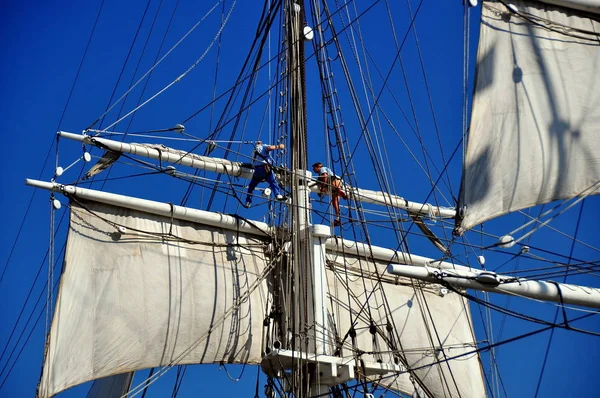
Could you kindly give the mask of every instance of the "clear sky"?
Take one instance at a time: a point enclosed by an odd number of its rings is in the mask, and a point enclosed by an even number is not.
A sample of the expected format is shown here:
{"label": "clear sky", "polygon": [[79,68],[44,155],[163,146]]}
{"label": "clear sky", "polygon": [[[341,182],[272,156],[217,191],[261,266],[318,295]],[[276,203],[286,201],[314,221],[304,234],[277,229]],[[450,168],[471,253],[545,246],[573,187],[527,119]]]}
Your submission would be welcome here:
{"label": "clear sky", "polygon": [[[25,186],[24,178],[51,179],[55,162],[57,129],[78,133],[102,115],[108,104],[120,97],[133,79],[138,59],[142,58],[135,76],[140,77],[152,64],[176,2],[164,1],[146,50],[141,50],[160,2],[133,1],[17,1],[5,0],[0,6],[0,82],[0,108],[3,142],[2,160],[3,186],[0,190],[3,225],[0,249],[0,314],[0,395],[4,397],[33,397],[41,371],[44,343],[45,312],[40,310],[45,300],[49,222],[49,194]],[[463,38],[461,1],[412,1],[412,11],[418,10],[417,24],[424,65],[440,131],[447,156],[460,141],[461,123]],[[597,366],[600,356],[600,338],[575,332],[555,330],[538,396],[594,396],[600,389]],[[186,77],[137,114],[131,128],[142,130],[172,127],[208,103],[213,95],[214,61],[218,47],[214,45],[206,57],[213,60],[210,66],[202,62]],[[501,347],[497,353],[504,388],[510,397],[533,397],[550,337],[548,332]],[[188,367],[178,396],[255,396],[257,367],[226,366]],[[232,85],[253,37],[255,21],[260,14],[259,2],[238,2],[224,33],[216,93],[221,93]],[[224,9],[219,4],[214,14],[196,31],[153,74],[145,99],[188,69],[211,44]],[[160,54],[165,54],[217,1],[184,1],[180,3]],[[396,158],[402,195],[411,200],[423,200],[431,188],[420,173],[404,172],[411,156],[404,152]],[[181,190],[175,198],[170,188],[151,182],[143,186],[114,181],[106,185],[105,190],[165,201],[181,201]],[[600,247],[598,200],[589,200],[577,237],[594,247]],[[497,342],[544,327],[511,318],[499,318],[493,332]],[[552,321],[556,307],[549,305],[517,304],[517,299],[501,298],[496,302],[515,311]],[[326,156],[320,119],[310,120],[309,164]],[[206,111],[185,126],[195,137],[206,138],[220,113]],[[403,60],[412,86],[424,86],[413,42]],[[309,118],[319,112],[321,105],[315,68],[308,66]],[[381,37],[381,42],[368,48],[382,63],[385,74],[395,54],[389,37]],[[363,10],[368,4],[377,3],[366,15],[365,31],[387,17],[382,1],[357,1]],[[146,397],[170,396],[177,371],[171,370]],[[267,128],[260,130],[262,114],[253,114],[248,124],[261,134],[249,133],[244,139],[269,139]],[[59,154],[61,166],[66,167],[82,154],[74,143]],[[429,112],[428,96],[421,90],[412,94],[419,107],[415,112],[421,117]],[[560,238],[551,237],[544,242],[545,247],[567,255],[570,249]],[[598,252],[577,246],[573,257],[598,260]],[[598,316],[572,326],[600,332]],[[450,166],[456,194],[461,161],[458,156]],[[572,234],[578,211],[567,219],[556,222]],[[87,385],[64,392],[61,397],[85,396]],[[389,84],[405,92],[401,73],[394,73]],[[409,18],[398,11],[404,22],[398,22],[398,37],[403,38]],[[568,282],[599,286],[597,278],[587,277]],[[147,4],[147,13],[132,51],[128,52]],[[412,113],[404,95],[399,94],[404,112]],[[430,117],[421,123],[422,130],[434,129]],[[67,222],[64,208],[56,213],[57,222]],[[132,109],[138,97],[128,99],[123,113]],[[260,219],[263,215],[258,208],[245,213]],[[205,204],[208,198],[192,198],[191,205]],[[472,45],[470,74],[472,78],[475,49]],[[114,110],[101,127],[116,120]],[[102,9],[95,32],[91,34],[102,3]],[[475,16],[472,29],[476,44],[477,29]],[[272,52],[277,46],[278,37],[272,37]],[[367,187],[374,188],[373,182],[363,178]],[[127,67],[118,79],[129,52]],[[56,246],[57,256],[63,245],[59,240]],[[509,263],[510,253],[500,260]],[[262,396],[263,381],[257,389]],[[233,2],[225,2],[225,12]],[[479,310],[473,310],[474,318],[479,316]],[[582,313],[568,313],[574,318]],[[124,131],[127,121],[119,125]],[[392,118],[402,119],[397,112]]]}

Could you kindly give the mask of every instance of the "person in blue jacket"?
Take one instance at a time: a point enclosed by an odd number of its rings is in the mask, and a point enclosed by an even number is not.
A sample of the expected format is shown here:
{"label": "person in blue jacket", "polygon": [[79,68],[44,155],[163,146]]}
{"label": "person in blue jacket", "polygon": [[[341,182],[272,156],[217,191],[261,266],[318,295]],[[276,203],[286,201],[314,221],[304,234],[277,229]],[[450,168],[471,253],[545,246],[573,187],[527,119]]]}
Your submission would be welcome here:
{"label": "person in blue jacket", "polygon": [[249,184],[246,198],[245,207],[248,208],[252,205],[252,194],[258,183],[265,181],[268,182],[274,195],[277,200],[284,201],[288,199],[284,196],[273,171],[273,165],[274,161],[271,156],[270,152],[277,149],[285,149],[284,144],[274,145],[264,145],[261,141],[257,141],[253,156],[254,174]]}

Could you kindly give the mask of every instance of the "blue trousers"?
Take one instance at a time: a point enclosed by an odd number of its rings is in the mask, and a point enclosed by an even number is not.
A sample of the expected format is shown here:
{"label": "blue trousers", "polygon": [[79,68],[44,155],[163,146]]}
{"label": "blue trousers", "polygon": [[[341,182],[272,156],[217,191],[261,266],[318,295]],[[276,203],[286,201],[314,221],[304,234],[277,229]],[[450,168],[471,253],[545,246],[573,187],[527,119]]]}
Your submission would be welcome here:
{"label": "blue trousers", "polygon": [[265,172],[265,165],[255,166],[253,177],[250,182],[249,185],[246,198],[246,202],[252,202],[252,194],[257,185],[261,182],[266,181],[268,182],[272,191],[275,196],[281,195],[281,190],[278,184],[274,174],[272,170]]}

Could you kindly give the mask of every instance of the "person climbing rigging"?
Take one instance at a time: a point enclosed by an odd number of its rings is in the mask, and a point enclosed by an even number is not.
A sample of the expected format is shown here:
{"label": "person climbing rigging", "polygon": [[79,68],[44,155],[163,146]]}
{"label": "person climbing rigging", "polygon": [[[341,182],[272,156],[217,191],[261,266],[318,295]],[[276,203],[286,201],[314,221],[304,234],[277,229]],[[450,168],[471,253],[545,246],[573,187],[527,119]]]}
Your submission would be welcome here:
{"label": "person climbing rigging", "polygon": [[254,174],[249,184],[246,198],[245,207],[248,208],[252,205],[252,194],[258,183],[265,181],[268,182],[274,195],[277,200],[283,201],[287,200],[287,197],[283,195],[273,171],[273,165],[274,161],[270,154],[271,151],[278,149],[285,149],[284,144],[274,145],[266,145],[257,140],[253,155]]}
{"label": "person climbing rigging", "polygon": [[347,194],[341,189],[342,181],[338,176],[334,174],[332,170],[324,166],[320,161],[312,165],[314,172],[318,174],[319,197],[322,198],[325,193],[329,193],[331,196],[331,202],[336,214],[336,219],[334,222],[334,226],[341,226],[340,213],[339,198],[347,199]]}

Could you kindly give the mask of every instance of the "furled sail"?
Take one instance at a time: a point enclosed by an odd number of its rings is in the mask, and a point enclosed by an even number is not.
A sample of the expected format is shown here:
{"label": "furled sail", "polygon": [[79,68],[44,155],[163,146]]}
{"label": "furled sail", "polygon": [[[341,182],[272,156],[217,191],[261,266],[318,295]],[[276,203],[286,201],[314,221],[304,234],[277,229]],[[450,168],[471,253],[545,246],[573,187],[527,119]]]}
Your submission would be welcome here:
{"label": "furled sail", "polygon": [[[486,1],[483,5],[477,61],[477,73],[470,129],[459,202],[460,215],[457,220],[457,233],[461,233],[482,222],[510,212],[555,200],[567,199],[582,195],[597,194],[600,180],[600,105],[600,19],[598,14],[533,1],[511,1],[511,9],[498,1]],[[582,8],[589,10],[598,10],[598,5],[590,6],[584,0]]]}
{"label": "furled sail", "polygon": [[208,363],[260,363],[262,347],[262,324],[269,294],[265,278],[269,268],[264,251],[264,241],[241,233],[87,201],[79,203],[73,202],[64,268],[39,389],[39,397],[49,397],[67,388],[87,381],[140,369],[175,364]]}
{"label": "furled sail", "polygon": [[[343,257],[338,254],[330,253],[327,277],[329,288],[330,313],[335,315],[330,321],[329,330],[335,330],[342,337],[341,356],[352,358],[353,353],[360,352],[361,361],[400,364],[404,373],[388,374],[370,377],[373,381],[385,387],[408,394],[419,393],[434,397],[485,397],[486,393],[467,300],[455,293],[440,295],[440,287],[436,285],[414,285],[409,279],[397,278],[388,274],[381,275],[388,263],[381,261],[374,262],[347,254]],[[350,328],[356,331],[355,343],[349,335]],[[411,373],[406,372],[406,367],[415,370]]]}

